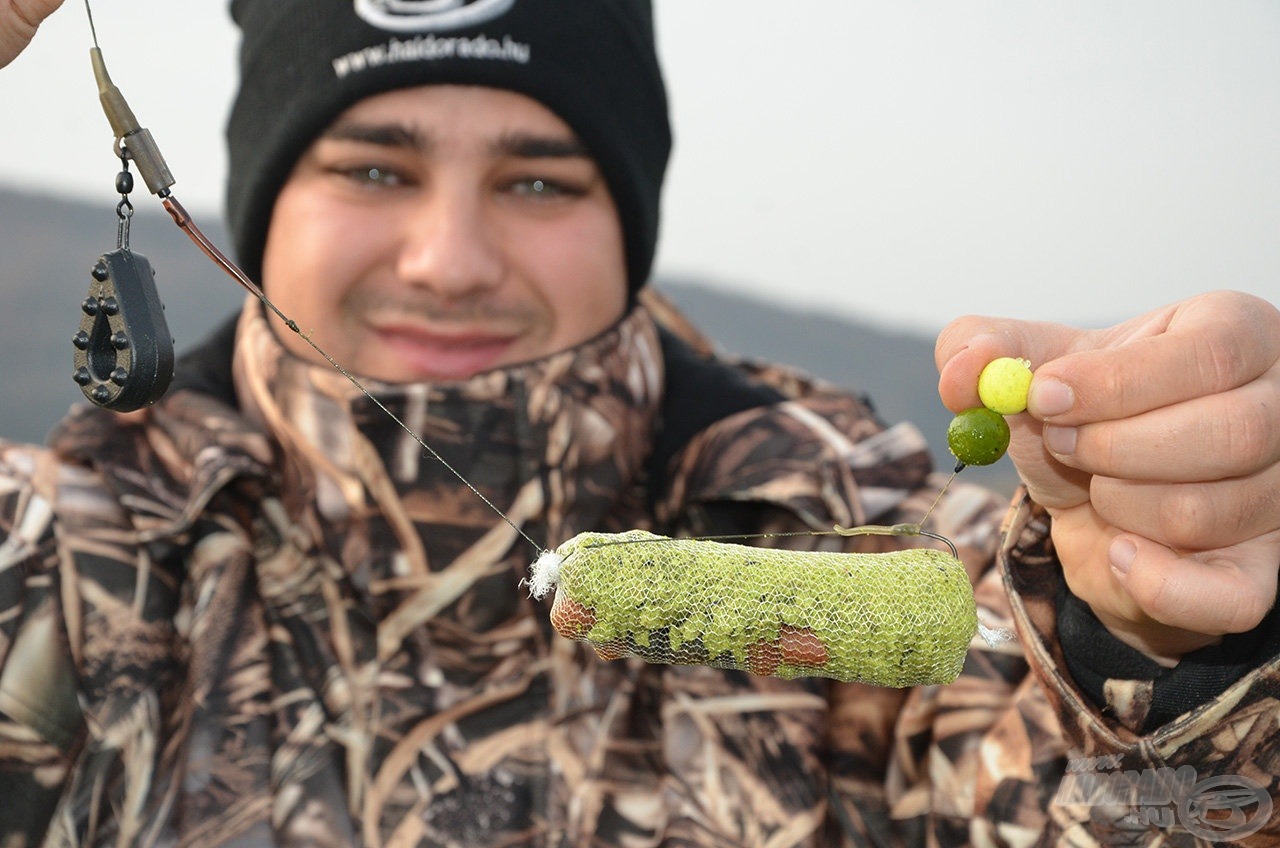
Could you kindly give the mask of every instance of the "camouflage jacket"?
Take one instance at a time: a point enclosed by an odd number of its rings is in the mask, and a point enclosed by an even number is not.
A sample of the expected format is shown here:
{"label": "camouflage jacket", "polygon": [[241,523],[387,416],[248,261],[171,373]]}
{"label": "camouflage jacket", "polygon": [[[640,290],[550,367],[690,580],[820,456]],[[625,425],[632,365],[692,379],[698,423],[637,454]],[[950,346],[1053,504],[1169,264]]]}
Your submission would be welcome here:
{"label": "camouflage jacket", "polygon": [[[122,417],[88,410],[72,414],[44,449],[9,444],[0,450],[0,845],[735,846],[1208,844],[1214,814],[1255,813],[1278,785],[1277,662],[1251,672],[1205,705],[1152,731],[1140,730],[1150,687],[1112,680],[1102,709],[1072,684],[1054,630],[1062,587],[1043,513],[1024,500],[1006,505],[974,487],[954,486],[929,520],[961,548],[986,625],[1016,627],[1019,640],[991,647],[977,639],[956,683],[904,691],[813,678],[789,681],[711,669],[600,661],[587,647],[552,635],[544,606],[520,586],[537,543],[555,544],[582,530],[654,529],[669,534],[786,530],[919,520],[941,485],[918,431],[883,426],[860,399],[784,370],[686,358],[677,371],[648,311],[639,308],[607,335],[545,360],[447,386],[372,386],[373,395],[438,453],[438,460],[339,375],[285,355],[255,308],[241,316],[230,378],[189,381],[148,412]],[[710,422],[668,401],[677,381],[688,404],[728,380],[770,393]],[[790,546],[883,549],[891,538],[787,537]],[[1277,844],[1280,825],[1235,822],[1239,844]],[[669,465],[648,465],[665,432],[684,427]],[[465,470],[472,492],[444,466]]]}

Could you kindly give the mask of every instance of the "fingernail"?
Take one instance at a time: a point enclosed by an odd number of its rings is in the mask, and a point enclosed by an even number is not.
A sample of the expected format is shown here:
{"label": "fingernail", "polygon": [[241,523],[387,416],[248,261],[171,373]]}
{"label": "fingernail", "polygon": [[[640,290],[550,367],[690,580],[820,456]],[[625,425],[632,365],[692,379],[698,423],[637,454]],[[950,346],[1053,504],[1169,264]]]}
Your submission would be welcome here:
{"label": "fingernail", "polygon": [[1067,384],[1055,379],[1047,379],[1041,382],[1034,382],[1031,389],[1029,401],[1030,408],[1040,417],[1050,417],[1063,414],[1069,411],[1074,405],[1075,400],[1073,391]]}
{"label": "fingernail", "polygon": [[1054,453],[1060,455],[1069,455],[1074,453],[1077,440],[1077,428],[1046,425],[1043,429],[1043,437],[1048,448]]}
{"label": "fingernail", "polygon": [[1136,555],[1137,551],[1136,544],[1127,538],[1116,538],[1111,544],[1108,551],[1111,567],[1121,575],[1127,574]]}

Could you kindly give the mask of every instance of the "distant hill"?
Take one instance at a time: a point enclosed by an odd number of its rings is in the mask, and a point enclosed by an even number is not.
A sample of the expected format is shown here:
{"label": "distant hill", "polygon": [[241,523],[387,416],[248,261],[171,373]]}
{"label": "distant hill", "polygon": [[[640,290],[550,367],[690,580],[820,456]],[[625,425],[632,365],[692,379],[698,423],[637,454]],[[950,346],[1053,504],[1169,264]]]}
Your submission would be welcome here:
{"label": "distant hill", "polygon": [[[41,441],[50,424],[83,398],[71,380],[71,337],[80,322],[79,305],[88,290],[88,270],[99,255],[116,247],[116,196],[105,193],[100,205],[0,191],[0,387],[6,402],[0,402],[0,435],[27,441]],[[658,287],[729,353],[786,363],[870,396],[881,417],[889,421],[910,420],[918,424],[930,440],[939,464],[949,464],[943,435],[951,415],[937,399],[932,338],[787,307],[784,303],[744,297],[696,280],[662,280]],[[151,197],[139,193],[131,231],[131,246],[150,260],[179,353],[191,346],[242,304],[242,290],[198,251]],[[965,476],[1005,490],[1012,486],[1011,467],[1005,462],[992,469],[970,469]],[[217,244],[229,244],[220,221],[210,215],[197,223]]]}

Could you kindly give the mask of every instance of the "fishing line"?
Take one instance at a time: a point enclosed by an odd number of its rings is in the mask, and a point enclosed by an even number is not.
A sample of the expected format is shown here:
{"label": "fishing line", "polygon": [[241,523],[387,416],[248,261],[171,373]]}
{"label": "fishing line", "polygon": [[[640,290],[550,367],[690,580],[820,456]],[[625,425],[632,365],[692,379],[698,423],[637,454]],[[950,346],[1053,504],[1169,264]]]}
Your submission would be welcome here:
{"label": "fishing line", "polygon": [[[933,501],[920,520],[915,526],[919,528],[927,521],[940,502],[943,496],[960,473],[966,466],[964,462],[958,462],[954,468],[951,474],[939,490]],[[930,533],[924,533],[922,530],[922,535],[935,535]],[[954,549],[949,540],[946,540],[949,545]]]}
{"label": "fishing line", "polygon": [[89,2],[89,0],[85,0],[85,6],[92,37],[93,43],[95,49],[99,48],[98,40],[92,12]]}
{"label": "fishing line", "polygon": [[[621,548],[598,543],[601,534],[581,533],[551,551],[538,543],[293,320],[201,231],[170,189],[175,181],[148,130],[141,126],[106,72],[88,0],[84,1],[94,44],[91,55],[102,107],[113,129],[124,172],[116,178],[122,197],[133,187],[127,165],[131,160],[175,223],[201,251],[344,378],[526,542],[537,554],[525,584],[536,599],[555,588],[550,623],[563,636],[590,642],[603,660],[634,655],[651,662],[711,665],[785,677],[821,676],[893,686],[951,682],[961,671],[972,635],[979,634],[992,646],[1011,632],[987,628],[978,619],[974,591],[955,544],[942,535],[921,529],[964,464],[957,466],[919,522],[806,531],[709,536],[691,540],[655,537],[640,530],[614,536]],[[102,379],[81,389],[92,402],[124,412],[159,400],[172,374],[172,360],[148,373],[131,396],[135,360],[102,349],[123,338],[125,351],[158,335],[169,339],[148,265],[123,244],[96,265],[76,347],[99,352],[76,376]],[[950,554],[927,547],[872,553],[801,551],[717,544],[721,541],[828,535],[924,536],[948,546]],[[120,316],[141,306],[155,310],[138,324],[100,331],[102,315]],[[592,575],[631,580],[629,591],[591,592]],[[96,374],[96,360],[110,361],[111,374]],[[636,544],[646,536],[665,543],[659,547]],[[837,557],[839,570],[819,567]],[[126,391],[109,397],[118,381]]]}
{"label": "fishing line", "polygon": [[[430,456],[456,478],[489,509],[534,548],[539,557],[553,553],[533,539],[456,468],[371,392],[360,379],[341,364],[271,300],[262,288],[251,279],[203,233],[170,189],[174,181],[148,131],[142,128],[106,72],[99,45],[90,0],[84,2],[93,43],[91,53],[103,108],[117,136],[118,152],[122,160],[134,159],[151,192],[157,195],[173,221],[200,250],[291,331],[297,335]],[[955,544],[942,535],[923,530],[923,525],[955,477],[964,466],[959,464],[920,521],[912,524],[869,525],[847,528],[837,526],[833,531],[803,531],[698,537],[698,541],[719,541],[838,535],[843,536],[866,535],[924,536],[946,544],[954,556],[958,556]]]}
{"label": "fishing line", "polygon": [[[146,130],[141,128],[123,98],[107,76],[101,56],[89,0],[84,0],[93,40],[94,70],[98,81],[103,108],[117,135],[122,159],[140,153],[138,165],[153,192],[159,196],[164,207],[179,228],[211,259],[292,331],[302,339],[361,393],[392,420],[434,459],[458,479],[491,510],[541,554],[546,549],[537,543],[461,473],[374,395],[358,378],[339,363],[290,317],[274,304],[262,289],[204,235],[187,211],[169,190],[173,180]],[[126,141],[136,134],[144,141],[139,152],[130,150]]]}
{"label": "fishing line", "polygon": [[369,400],[392,420],[433,458],[458,479],[491,510],[534,547],[535,551],[541,555],[545,550],[516,524],[495,504],[379,399],[353,374],[338,362],[312,338],[310,333],[302,331],[298,324],[271,301],[263,289],[256,284],[200,231],[184,208],[171,196],[163,199],[163,204],[175,222],[197,245],[201,250],[276,316],[289,329],[300,337]]}

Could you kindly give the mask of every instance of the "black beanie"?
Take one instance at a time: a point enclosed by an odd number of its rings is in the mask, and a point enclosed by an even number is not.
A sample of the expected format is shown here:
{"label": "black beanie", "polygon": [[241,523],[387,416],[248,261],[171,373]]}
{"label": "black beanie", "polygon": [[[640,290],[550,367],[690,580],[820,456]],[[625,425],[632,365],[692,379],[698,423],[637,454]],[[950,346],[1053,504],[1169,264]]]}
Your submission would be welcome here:
{"label": "black beanie", "polygon": [[240,266],[255,280],[260,280],[267,229],[276,197],[303,151],[340,113],[359,100],[385,91],[426,84],[462,84],[507,89],[533,98],[565,120],[595,159],[615,201],[624,234],[629,287],[633,293],[647,281],[656,247],[660,191],[671,145],[667,100],[656,53],[650,0],[232,0],[230,12],[242,31],[240,85],[227,128],[229,156],[227,215]]}

